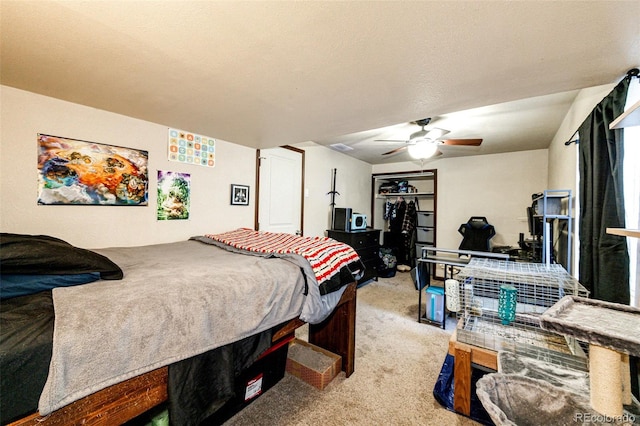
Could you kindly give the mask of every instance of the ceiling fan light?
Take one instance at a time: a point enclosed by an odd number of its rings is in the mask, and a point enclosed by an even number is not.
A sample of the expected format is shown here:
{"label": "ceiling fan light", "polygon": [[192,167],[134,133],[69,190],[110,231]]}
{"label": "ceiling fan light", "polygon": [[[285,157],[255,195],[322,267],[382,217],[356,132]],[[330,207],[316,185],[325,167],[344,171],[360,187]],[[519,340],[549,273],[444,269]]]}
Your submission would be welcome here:
{"label": "ceiling fan light", "polygon": [[425,142],[416,142],[418,143],[408,145],[408,151],[410,156],[415,159],[426,159],[432,157],[436,153],[438,148],[436,143],[424,141]]}

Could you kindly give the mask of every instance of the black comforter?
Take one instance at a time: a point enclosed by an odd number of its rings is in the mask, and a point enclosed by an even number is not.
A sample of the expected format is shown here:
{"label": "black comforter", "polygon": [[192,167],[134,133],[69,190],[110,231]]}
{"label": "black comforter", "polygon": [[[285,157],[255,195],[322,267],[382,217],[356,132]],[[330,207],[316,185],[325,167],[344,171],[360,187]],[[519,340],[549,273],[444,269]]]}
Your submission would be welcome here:
{"label": "black comforter", "polygon": [[2,274],[51,274],[55,275],[68,274],[79,274],[95,272],[99,272],[102,279],[113,280],[123,279],[123,273],[120,267],[106,257],[92,251],[76,247],[60,239],[44,235],[30,235],[3,233],[0,236],[0,255]]}
{"label": "black comforter", "polygon": [[0,420],[4,424],[30,414],[36,411],[40,394],[45,383],[51,358],[54,321],[54,310],[50,291],[19,297],[3,301],[0,305]]}

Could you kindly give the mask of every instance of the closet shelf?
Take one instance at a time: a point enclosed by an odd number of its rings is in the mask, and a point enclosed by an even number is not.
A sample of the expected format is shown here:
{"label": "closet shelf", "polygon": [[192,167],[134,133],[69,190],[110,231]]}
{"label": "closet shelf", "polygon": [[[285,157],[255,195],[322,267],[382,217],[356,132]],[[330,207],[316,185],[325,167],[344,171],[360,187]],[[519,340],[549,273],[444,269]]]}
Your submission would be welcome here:
{"label": "closet shelf", "polygon": [[610,129],[618,129],[627,127],[636,126],[640,125],[640,101],[639,101],[625,111],[618,117],[610,123]]}
{"label": "closet shelf", "polygon": [[382,180],[390,180],[409,179],[413,180],[420,179],[431,179],[435,177],[435,173],[431,171],[426,171],[422,172],[402,172],[382,174],[374,174],[375,179]]}
{"label": "closet shelf", "polygon": [[614,228],[607,228],[606,230],[608,234],[623,236],[640,238],[640,229],[636,229]]}
{"label": "closet shelf", "polygon": [[434,192],[415,192],[411,193],[392,193],[380,194],[376,194],[376,198],[380,198],[385,199],[383,198],[402,197],[423,196],[434,196]]}

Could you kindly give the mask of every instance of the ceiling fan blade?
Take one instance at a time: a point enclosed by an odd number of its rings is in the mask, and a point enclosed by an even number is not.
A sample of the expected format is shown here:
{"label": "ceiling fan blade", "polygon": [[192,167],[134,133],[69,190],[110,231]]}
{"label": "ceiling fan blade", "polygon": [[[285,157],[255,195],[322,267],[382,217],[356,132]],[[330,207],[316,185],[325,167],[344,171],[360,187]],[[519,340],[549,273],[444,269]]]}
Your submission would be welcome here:
{"label": "ceiling fan blade", "polygon": [[390,151],[384,153],[381,155],[389,155],[398,153],[407,149],[407,147],[406,146],[402,146]]}
{"label": "ceiling fan blade", "polygon": [[374,142],[384,142],[401,143],[407,143],[410,141],[406,140],[397,140],[389,139],[386,139],[382,140],[374,140]]}
{"label": "ceiling fan blade", "polygon": [[484,139],[448,139],[441,142],[445,145],[469,146],[480,146],[483,140]]}

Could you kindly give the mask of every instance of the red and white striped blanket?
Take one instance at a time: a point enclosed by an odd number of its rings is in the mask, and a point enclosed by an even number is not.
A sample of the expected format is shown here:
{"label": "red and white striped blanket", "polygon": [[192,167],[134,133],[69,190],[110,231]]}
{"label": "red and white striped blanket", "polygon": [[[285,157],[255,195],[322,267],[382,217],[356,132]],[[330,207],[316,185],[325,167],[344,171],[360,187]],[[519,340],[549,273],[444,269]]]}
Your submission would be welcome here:
{"label": "red and white striped blanket", "polygon": [[305,237],[283,233],[262,232],[244,228],[240,228],[235,230],[218,234],[205,234],[206,237],[239,249],[257,253],[274,254],[294,254],[304,257],[310,264],[319,285],[339,272],[344,267],[359,260],[359,256],[351,246],[327,237]]}

